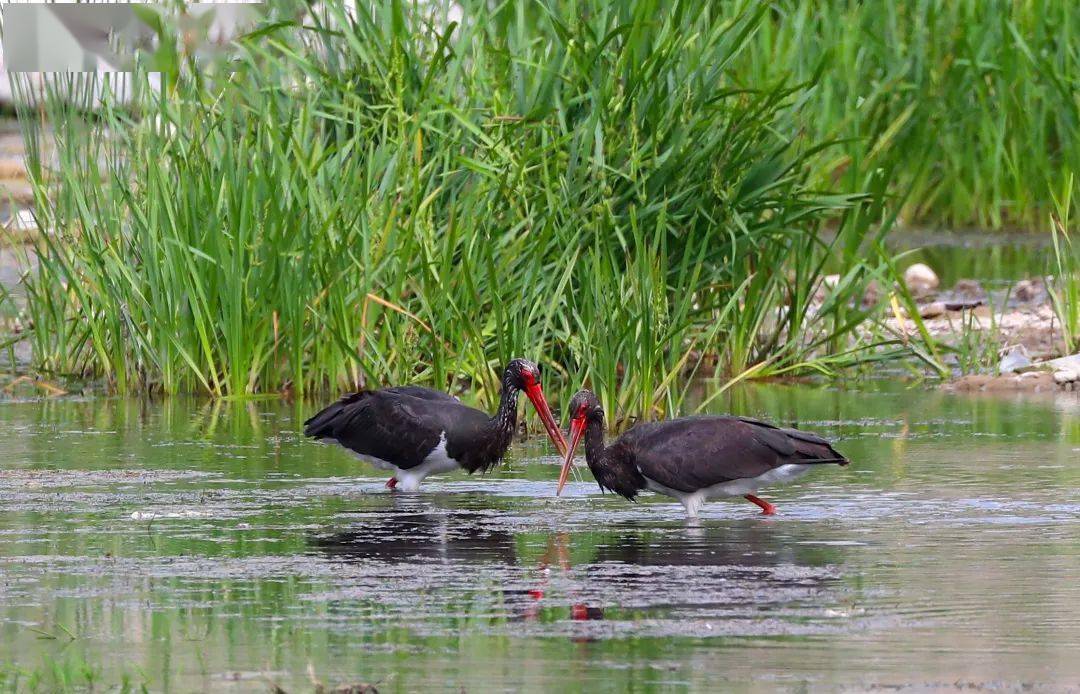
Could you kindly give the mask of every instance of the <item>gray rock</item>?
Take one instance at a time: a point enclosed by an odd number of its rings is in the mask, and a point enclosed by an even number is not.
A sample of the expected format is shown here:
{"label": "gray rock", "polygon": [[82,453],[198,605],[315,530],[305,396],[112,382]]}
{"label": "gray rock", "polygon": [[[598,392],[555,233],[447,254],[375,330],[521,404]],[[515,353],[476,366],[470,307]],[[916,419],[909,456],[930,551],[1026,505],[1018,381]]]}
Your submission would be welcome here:
{"label": "gray rock", "polygon": [[925,304],[919,306],[919,313],[920,317],[925,319],[934,318],[943,315],[946,311],[946,305],[942,302],[937,301]]}
{"label": "gray rock", "polygon": [[1080,380],[1080,374],[1074,370],[1068,369],[1062,369],[1054,372],[1053,376],[1056,383],[1061,384],[1071,383]]}
{"label": "gray rock", "polygon": [[1019,370],[1032,365],[1032,360],[1026,348],[1024,345],[1017,345],[1010,348],[1006,348],[998,367],[999,372],[1003,374],[1008,373],[1013,373]]}
{"label": "gray rock", "polygon": [[1048,367],[1056,371],[1065,370],[1070,370],[1076,372],[1080,372],[1080,353],[1044,361],[1040,363],[1040,366]]}
{"label": "gray rock", "polygon": [[1045,285],[1040,278],[1022,280],[1014,285],[1012,291],[1012,295],[1017,301],[1024,302],[1031,302],[1040,299],[1045,293]]}

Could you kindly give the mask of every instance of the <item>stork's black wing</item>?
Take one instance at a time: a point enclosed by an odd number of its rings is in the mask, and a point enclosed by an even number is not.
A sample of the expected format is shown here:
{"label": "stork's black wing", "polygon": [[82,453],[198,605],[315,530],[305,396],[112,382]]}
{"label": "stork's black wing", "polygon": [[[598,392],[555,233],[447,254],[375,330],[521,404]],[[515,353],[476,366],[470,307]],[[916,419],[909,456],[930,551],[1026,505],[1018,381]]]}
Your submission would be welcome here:
{"label": "stork's black wing", "polygon": [[626,449],[633,451],[633,461],[642,474],[664,486],[680,491],[689,492],[737,479],[754,478],[784,464],[838,463],[843,465],[849,462],[825,440],[813,434],[792,429],[783,429],[767,423],[747,418],[710,416],[686,418],[635,427],[618,439]]}
{"label": "stork's black wing", "polygon": [[782,428],[767,422],[747,417],[737,417],[740,421],[752,425],[765,436],[766,429],[782,433],[795,449],[791,455],[794,459],[786,462],[797,463],[836,463],[840,465],[846,465],[850,462],[842,454],[835,450],[828,440],[814,433],[792,428]]}
{"label": "stork's black wing", "polygon": [[408,469],[420,464],[438,443],[443,430],[440,422],[425,415],[417,406],[429,401],[385,391],[363,391],[347,395],[306,421],[304,434],[313,438],[332,440],[358,453],[388,461],[403,469]]}
{"label": "stork's black wing", "polygon": [[420,386],[395,386],[389,388],[383,389],[383,392],[399,394],[427,400],[439,401],[460,402],[459,398],[444,392]]}

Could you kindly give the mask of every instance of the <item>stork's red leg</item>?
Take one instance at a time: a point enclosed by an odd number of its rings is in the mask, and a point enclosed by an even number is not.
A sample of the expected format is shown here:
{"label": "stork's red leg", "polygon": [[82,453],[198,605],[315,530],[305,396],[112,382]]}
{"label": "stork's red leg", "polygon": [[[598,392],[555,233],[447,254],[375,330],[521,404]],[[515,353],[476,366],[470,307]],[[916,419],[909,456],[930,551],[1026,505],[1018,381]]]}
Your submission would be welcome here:
{"label": "stork's red leg", "polygon": [[752,494],[747,494],[744,498],[760,507],[762,510],[762,515],[774,515],[776,512],[776,506]]}
{"label": "stork's red leg", "polygon": [[397,487],[398,481],[396,477],[391,477],[385,484],[386,488],[393,490]]}

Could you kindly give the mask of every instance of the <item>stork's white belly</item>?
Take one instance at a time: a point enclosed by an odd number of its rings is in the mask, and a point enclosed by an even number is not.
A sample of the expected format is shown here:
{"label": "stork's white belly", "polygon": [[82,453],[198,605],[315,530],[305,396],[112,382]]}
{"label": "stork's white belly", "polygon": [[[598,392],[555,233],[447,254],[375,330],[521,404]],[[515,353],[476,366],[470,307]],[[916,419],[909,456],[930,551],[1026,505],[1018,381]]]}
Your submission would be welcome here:
{"label": "stork's white belly", "polygon": [[702,504],[709,499],[728,496],[740,496],[753,493],[764,486],[793,481],[810,471],[811,465],[785,464],[753,478],[743,478],[708,486],[692,492],[684,492],[670,488],[651,479],[643,473],[648,490],[677,499],[686,507],[689,516],[695,516]]}
{"label": "stork's white belly", "polygon": [[[459,467],[458,463],[446,453],[446,435],[443,431],[436,446],[430,451],[421,464],[409,469],[402,469],[390,461],[357,452],[346,447],[341,446],[359,460],[368,463],[381,470],[390,471],[398,481],[398,486],[405,491],[415,491],[426,476],[452,471]],[[323,439],[340,444],[335,439]]]}
{"label": "stork's white belly", "polygon": [[459,468],[458,462],[449,457],[446,450],[446,439],[445,432],[443,432],[437,445],[425,458],[423,462],[419,465],[407,470],[398,469],[395,473],[401,488],[406,491],[415,491],[426,476],[452,471]]}

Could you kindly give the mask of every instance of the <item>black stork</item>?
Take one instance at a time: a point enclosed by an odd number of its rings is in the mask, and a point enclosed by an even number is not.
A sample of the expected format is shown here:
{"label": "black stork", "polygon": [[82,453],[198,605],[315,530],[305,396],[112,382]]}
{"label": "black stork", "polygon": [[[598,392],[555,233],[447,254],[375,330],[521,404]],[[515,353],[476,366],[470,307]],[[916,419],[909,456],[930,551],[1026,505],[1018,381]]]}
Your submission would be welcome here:
{"label": "black stork", "polygon": [[449,394],[415,386],[394,387],[378,390],[364,390],[344,396],[306,421],[304,434],[315,439],[339,444],[361,459],[379,468],[394,471],[386,487],[415,491],[426,476],[461,468],[469,472],[488,470],[500,461],[508,448],[516,427],[518,395],[522,390],[533,404],[551,439],[561,454],[566,452],[566,442],[550,411],[540,384],[540,368],[527,359],[513,359],[503,373],[499,406],[494,416],[466,406]]}
{"label": "black stork", "polygon": [[567,411],[571,416],[570,441],[559,478],[557,494],[561,493],[572,465],[575,451],[584,433],[586,463],[602,489],[610,490],[632,500],[645,489],[678,499],[684,506],[689,517],[694,518],[705,501],[716,497],[741,495],[761,508],[764,515],[774,515],[776,506],[753,495],[760,487],[797,479],[819,463],[846,465],[850,462],[824,439],[814,434],[794,429],[787,429],[750,418],[730,416],[701,416],[635,425],[608,446],[604,445],[604,412],[595,394],[584,389],[573,396]]}

